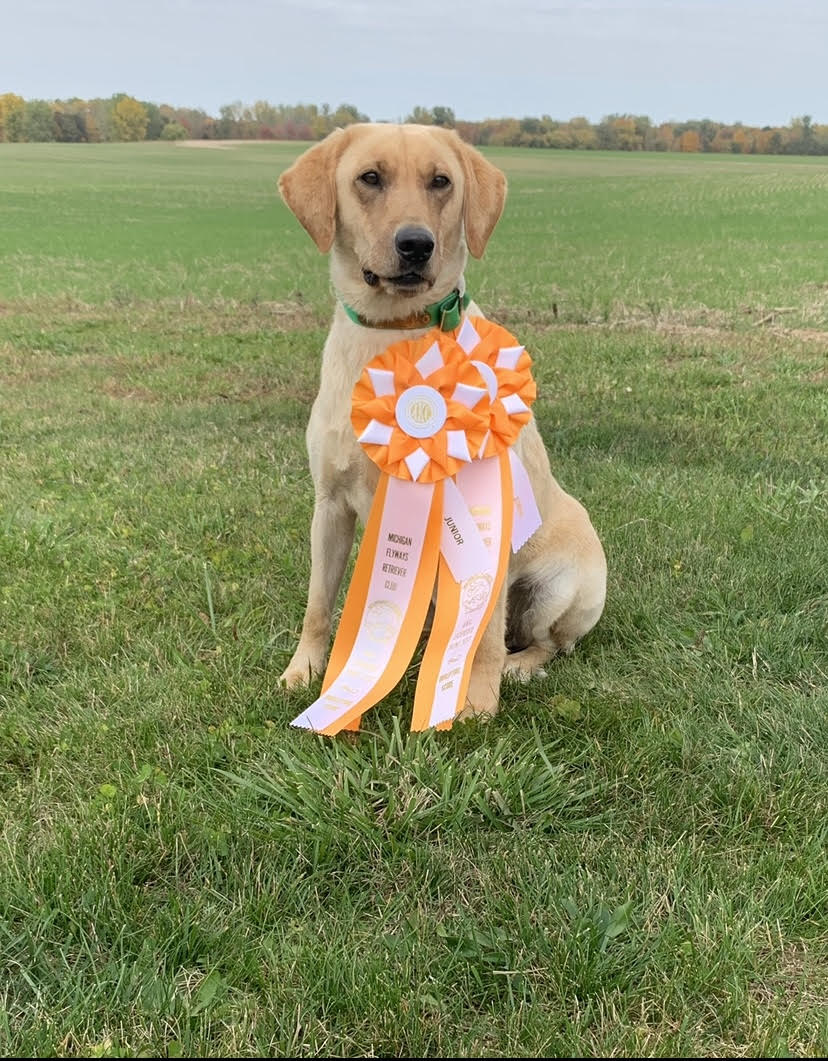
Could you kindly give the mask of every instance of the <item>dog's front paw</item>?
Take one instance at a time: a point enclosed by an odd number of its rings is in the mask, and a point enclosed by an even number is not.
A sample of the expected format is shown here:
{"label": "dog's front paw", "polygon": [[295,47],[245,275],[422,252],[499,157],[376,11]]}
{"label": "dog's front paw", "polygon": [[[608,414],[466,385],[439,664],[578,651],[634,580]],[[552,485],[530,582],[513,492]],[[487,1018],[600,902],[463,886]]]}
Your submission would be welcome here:
{"label": "dog's front paw", "polygon": [[316,661],[306,654],[297,652],[279,679],[279,684],[289,689],[308,686],[324,669],[324,661]]}
{"label": "dog's front paw", "polygon": [[329,629],[327,624],[321,624],[322,630],[313,629],[306,616],[303,630],[296,649],[290,662],[279,680],[279,684],[289,689],[294,688],[307,687],[314,679],[324,672],[327,660]]}
{"label": "dog's front paw", "polygon": [[495,717],[499,708],[500,673],[494,678],[484,674],[475,674],[473,669],[463,711],[457,717],[457,721],[467,721],[474,719],[481,721],[488,721]]}
{"label": "dog's front paw", "polygon": [[482,708],[474,705],[467,700],[465,707],[456,718],[456,722],[467,722],[473,720],[485,723],[491,721],[496,715],[500,706],[496,701],[493,706]]}
{"label": "dog's front paw", "polygon": [[486,651],[482,644],[473,662],[464,708],[457,717],[459,721],[467,721],[474,718],[483,721],[489,721],[498,713],[501,678],[506,647],[500,647],[494,651],[490,648]]}
{"label": "dog's front paw", "polygon": [[550,656],[551,652],[533,647],[506,656],[503,668],[503,676],[522,683],[526,683],[535,677],[547,678],[547,673],[543,666]]}

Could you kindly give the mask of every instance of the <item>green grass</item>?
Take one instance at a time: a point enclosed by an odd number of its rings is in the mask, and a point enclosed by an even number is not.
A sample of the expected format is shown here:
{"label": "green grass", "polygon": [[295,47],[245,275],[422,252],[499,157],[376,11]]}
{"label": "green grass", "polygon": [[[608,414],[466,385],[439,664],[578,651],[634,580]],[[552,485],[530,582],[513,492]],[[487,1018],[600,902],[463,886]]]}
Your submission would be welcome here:
{"label": "green grass", "polygon": [[819,241],[827,171],[823,161],[491,152],[510,176],[511,203],[484,262],[470,269],[471,288],[534,352],[539,386],[538,418],[558,479],[587,504],[611,564],[608,609],[598,628],[542,681],[506,688],[497,721],[414,738],[406,734],[416,671],[368,718],[361,738],[326,741],[287,726],[314,692],[287,695],[275,682],[294,648],[304,604],[312,494],[302,440],[330,306],[324,262],[275,197],[275,178],[297,149],[283,144],[196,151],[158,145],[1,145],[0,183],[0,1049],[13,1056],[808,1056],[828,1054],[828,763],[828,499],[826,495],[826,253]]}
{"label": "green grass", "polygon": [[[787,325],[828,326],[824,205],[828,188],[828,166],[824,159],[493,150],[489,154],[509,173],[511,187],[509,206],[483,266],[473,265],[469,277],[489,306],[546,308],[555,300],[562,322],[679,319],[691,323],[751,322],[780,309]],[[296,145],[241,145],[226,149],[189,150],[161,144],[112,145],[3,144],[0,155],[3,198],[0,297],[67,296],[87,302],[181,299],[303,300],[320,310],[327,305],[327,276],[316,251],[277,198],[276,178],[297,152]]]}

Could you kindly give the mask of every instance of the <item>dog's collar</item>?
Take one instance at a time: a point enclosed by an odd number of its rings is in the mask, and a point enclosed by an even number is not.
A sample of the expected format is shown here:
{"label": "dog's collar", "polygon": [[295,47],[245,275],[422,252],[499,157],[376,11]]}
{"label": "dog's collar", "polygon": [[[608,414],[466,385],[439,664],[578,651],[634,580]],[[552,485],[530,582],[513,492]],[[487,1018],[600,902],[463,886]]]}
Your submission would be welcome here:
{"label": "dog's collar", "polygon": [[367,320],[344,302],[342,304],[345,312],[351,321],[363,327],[386,330],[411,330],[436,326],[446,332],[455,330],[459,326],[463,312],[471,301],[469,296],[456,289],[442,300],[404,318],[376,322]]}

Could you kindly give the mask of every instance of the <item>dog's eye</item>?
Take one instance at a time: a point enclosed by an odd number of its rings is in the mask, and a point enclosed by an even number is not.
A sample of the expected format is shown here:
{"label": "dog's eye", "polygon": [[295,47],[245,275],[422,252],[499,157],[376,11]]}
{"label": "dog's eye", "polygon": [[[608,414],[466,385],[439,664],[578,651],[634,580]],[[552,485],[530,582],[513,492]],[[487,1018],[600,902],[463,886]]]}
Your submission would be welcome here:
{"label": "dog's eye", "polygon": [[431,183],[431,187],[437,189],[443,189],[448,187],[451,185],[451,181],[447,176],[438,174],[433,177]]}
{"label": "dog's eye", "polygon": [[366,185],[377,187],[381,185],[381,178],[377,171],[374,170],[370,170],[363,173],[359,176],[359,180]]}

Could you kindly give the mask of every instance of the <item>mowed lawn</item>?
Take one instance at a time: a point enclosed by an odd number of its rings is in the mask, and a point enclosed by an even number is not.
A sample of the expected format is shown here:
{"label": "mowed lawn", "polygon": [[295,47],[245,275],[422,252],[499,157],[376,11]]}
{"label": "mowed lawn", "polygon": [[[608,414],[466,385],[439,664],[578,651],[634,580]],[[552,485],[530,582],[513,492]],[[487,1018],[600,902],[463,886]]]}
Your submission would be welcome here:
{"label": "mowed lawn", "polygon": [[199,150],[169,145],[1,145],[0,150],[0,1049],[11,1056],[808,1056],[828,1054],[828,441],[828,167],[825,160],[491,150],[510,178],[510,203],[483,262],[469,267],[469,289],[534,354],[540,393],[536,411],[557,478],[587,505],[607,551],[610,573],[607,613],[572,657],[551,663],[547,678],[505,687],[498,719],[439,734],[407,735],[417,664],[355,739],[324,740],[288,727],[316,691],[287,694],[276,684],[297,640],[309,567],[307,531],[313,502],[303,439],[331,303],[325,262],[276,195],[276,178],[300,147],[272,143]]}

